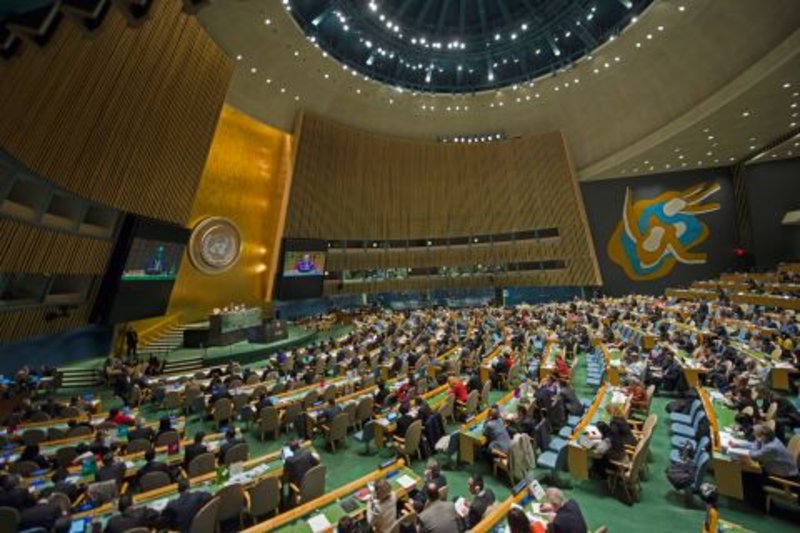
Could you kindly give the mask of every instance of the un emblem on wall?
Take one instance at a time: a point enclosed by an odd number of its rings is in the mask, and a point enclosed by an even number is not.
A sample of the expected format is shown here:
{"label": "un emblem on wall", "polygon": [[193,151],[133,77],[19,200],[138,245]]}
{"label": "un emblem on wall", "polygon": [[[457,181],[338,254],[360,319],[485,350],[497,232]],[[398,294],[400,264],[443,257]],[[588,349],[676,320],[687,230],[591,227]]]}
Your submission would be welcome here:
{"label": "un emblem on wall", "polygon": [[242,244],[240,231],[234,223],[225,217],[210,217],[203,220],[196,225],[192,232],[189,245],[189,256],[192,263],[197,269],[207,274],[217,274],[222,273],[230,269],[236,264],[240,257]]}

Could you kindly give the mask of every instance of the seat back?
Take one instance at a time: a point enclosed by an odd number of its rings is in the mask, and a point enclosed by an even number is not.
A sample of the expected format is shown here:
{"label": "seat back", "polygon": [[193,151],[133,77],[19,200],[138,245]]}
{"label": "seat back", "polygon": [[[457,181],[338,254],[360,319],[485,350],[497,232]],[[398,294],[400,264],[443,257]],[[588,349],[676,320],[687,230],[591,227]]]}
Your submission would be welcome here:
{"label": "seat back", "polygon": [[9,467],[10,472],[24,477],[29,477],[35,471],[40,469],[39,465],[33,461],[17,461],[10,464]]}
{"label": "seat back", "polygon": [[233,414],[233,403],[230,399],[226,398],[221,398],[216,401],[213,407],[213,411],[214,421],[219,422],[225,420],[230,420]]}
{"label": "seat back", "polygon": [[285,411],[285,421],[288,423],[293,423],[302,412],[303,410],[302,404],[298,402],[294,402],[287,407]]}
{"label": "seat back", "polygon": [[403,450],[404,454],[410,456],[416,453],[419,447],[422,430],[422,422],[418,420],[410,424],[406,432]]}
{"label": "seat back", "polygon": [[160,434],[156,439],[155,443],[156,447],[164,447],[169,445],[180,441],[180,434],[176,431],[172,430]]}
{"label": "seat back", "polygon": [[239,443],[227,450],[223,459],[224,464],[229,465],[235,463],[247,461],[249,454],[249,447],[247,443]]}
{"label": "seat back", "polygon": [[276,476],[271,476],[262,479],[253,486],[248,489],[251,505],[250,510],[250,514],[257,519],[278,510],[280,501],[280,489],[279,478]]}
{"label": "seat back", "polygon": [[490,401],[491,381],[487,380],[483,385],[481,392],[480,403],[483,406],[488,406]]}
{"label": "seat back", "polygon": [[246,505],[246,501],[243,486],[237,482],[233,484],[227,485],[217,492],[216,496],[220,501],[218,516],[217,518],[218,522],[223,522],[235,518],[240,518],[243,511]]}
{"label": "seat back", "polygon": [[476,390],[474,390],[469,393],[465,407],[465,415],[468,417],[473,415],[477,410],[479,399],[480,393]]}
{"label": "seat back", "polygon": [[140,480],[139,484],[141,491],[145,492],[166,486],[171,483],[171,479],[167,473],[160,471],[147,472]]}
{"label": "seat back", "polygon": [[194,457],[190,462],[188,466],[188,476],[192,478],[215,471],[216,463],[215,458],[212,452],[206,452]]}
{"label": "seat back", "polygon": [[69,513],[71,506],[71,502],[70,498],[66,495],[60,492],[53,492],[48,498],[48,503],[56,506],[60,509],[65,513]]}
{"label": "seat back", "polygon": [[702,484],[703,480],[710,458],[709,454],[705,451],[701,451],[695,462],[695,466],[694,481],[692,486],[695,490],[699,489],[700,485]]}
{"label": "seat back", "polygon": [[50,415],[43,411],[33,411],[28,418],[28,422],[44,422],[50,420]]}
{"label": "seat back", "polygon": [[361,423],[371,418],[373,413],[374,400],[372,396],[366,396],[360,399],[356,411],[356,420]]}
{"label": "seat back", "polygon": [[34,428],[36,429],[29,429],[24,431],[22,435],[22,440],[25,445],[33,445],[41,443],[45,440],[47,435],[43,429]]}
{"label": "seat back", "polygon": [[67,437],[72,437],[87,436],[92,435],[94,431],[91,427],[82,425],[81,426],[71,427],[67,432]]}
{"label": "seat back", "polygon": [[272,406],[268,406],[261,409],[259,417],[259,425],[262,433],[273,431],[279,426],[279,417],[277,409]]}
{"label": "seat back", "polygon": [[220,498],[215,496],[197,512],[190,526],[189,533],[217,533],[217,528],[220,505]]}
{"label": "seat back", "polygon": [[347,430],[350,420],[349,414],[346,412],[342,412],[336,415],[331,423],[331,427],[329,436],[329,440],[342,440],[346,438]]}
{"label": "seat back", "polygon": [[787,448],[789,453],[794,459],[796,464],[800,462],[800,435],[796,434],[790,438]]}
{"label": "seat back", "polygon": [[165,396],[162,407],[167,410],[171,410],[180,408],[182,404],[182,396],[181,392],[177,391],[168,391]]}
{"label": "seat back", "polygon": [[129,454],[147,451],[152,446],[150,441],[146,439],[134,439],[127,444],[126,449],[126,453]]}
{"label": "seat back", "polygon": [[77,407],[69,406],[61,409],[61,418],[67,418],[72,419],[79,418],[81,415],[80,411]]}
{"label": "seat back", "polygon": [[453,417],[454,403],[455,399],[453,395],[448,395],[441,407],[440,406],[439,412],[443,418],[447,419]]}
{"label": "seat back", "polygon": [[307,393],[304,397],[302,401],[302,407],[305,409],[312,408],[319,398],[319,395],[316,389],[313,389]]}
{"label": "seat back", "polygon": [[77,448],[74,446],[64,446],[56,449],[55,460],[59,467],[66,468],[71,465],[72,461],[74,461],[77,456]]}
{"label": "seat back", "polygon": [[0,533],[16,533],[21,519],[19,511],[12,507],[2,506],[4,507],[0,507]]}
{"label": "seat back", "polygon": [[324,390],[321,397],[322,401],[327,402],[336,398],[337,389],[335,385],[328,385]]}
{"label": "seat back", "polygon": [[313,467],[306,472],[301,482],[300,491],[300,497],[302,502],[307,502],[322,496],[325,492],[325,487],[326,469],[325,465],[320,464]]}

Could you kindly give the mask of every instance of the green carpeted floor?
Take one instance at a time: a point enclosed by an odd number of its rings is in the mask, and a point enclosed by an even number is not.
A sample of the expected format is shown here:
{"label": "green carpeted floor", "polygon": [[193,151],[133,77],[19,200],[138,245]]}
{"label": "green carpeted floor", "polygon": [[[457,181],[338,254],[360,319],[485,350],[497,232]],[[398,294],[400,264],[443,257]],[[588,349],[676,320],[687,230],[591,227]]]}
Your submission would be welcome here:
{"label": "green carpeted floor", "polygon": [[[597,480],[582,482],[572,481],[572,489],[566,492],[579,503],[592,530],[606,524],[612,533],[699,532],[705,511],[699,498],[689,498],[675,492],[667,481],[664,471],[669,461],[669,430],[665,420],[664,408],[670,399],[656,398],[653,403],[653,411],[661,418],[651,444],[652,462],[648,464],[650,473],[642,488],[642,501],[630,507],[608,494],[605,483]],[[373,471],[380,462],[393,456],[387,449],[371,457],[364,457],[358,454],[365,448],[351,436],[348,448],[332,453],[325,451],[320,437],[314,442],[328,471],[327,489],[332,490]],[[723,499],[720,504],[721,517],[739,524],[754,531],[776,533],[798,531],[798,516],[783,512],[781,517],[769,516],[754,510],[742,503],[733,503]],[[450,497],[467,495],[467,480],[473,467],[462,467],[456,470],[444,471],[448,481]],[[252,457],[279,449],[291,436],[284,435],[277,441],[260,442],[253,434],[246,433]],[[488,464],[482,463],[476,466],[500,500],[509,496],[509,488],[503,482],[493,478]],[[585,365],[580,363],[576,378],[577,392],[583,398],[591,398],[595,393],[585,386]],[[188,429],[190,436],[200,429],[211,431],[211,424],[191,417]],[[420,474],[424,468],[424,462],[418,461],[411,466]],[[109,405],[119,402],[111,399],[107,392],[102,392]],[[144,407],[145,413],[150,416],[158,416],[150,407]],[[493,392],[493,399],[502,396],[501,392]],[[546,473],[536,471],[537,478]],[[562,478],[569,479],[568,473],[563,473]],[[452,426],[447,429],[452,432],[457,426]]]}

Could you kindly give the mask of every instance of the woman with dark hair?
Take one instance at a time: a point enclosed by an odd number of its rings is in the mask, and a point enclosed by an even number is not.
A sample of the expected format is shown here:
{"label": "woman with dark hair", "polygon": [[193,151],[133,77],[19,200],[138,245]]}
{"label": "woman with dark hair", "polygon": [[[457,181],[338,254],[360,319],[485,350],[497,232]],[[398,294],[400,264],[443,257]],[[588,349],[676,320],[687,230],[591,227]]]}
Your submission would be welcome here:
{"label": "woman with dark hair", "polygon": [[161,434],[169,432],[174,430],[171,420],[168,416],[165,416],[160,419],[159,423],[159,427],[156,436],[157,439]]}
{"label": "woman with dark hair", "polygon": [[523,509],[514,505],[509,511],[507,518],[509,533],[533,533],[533,527],[531,523]]}

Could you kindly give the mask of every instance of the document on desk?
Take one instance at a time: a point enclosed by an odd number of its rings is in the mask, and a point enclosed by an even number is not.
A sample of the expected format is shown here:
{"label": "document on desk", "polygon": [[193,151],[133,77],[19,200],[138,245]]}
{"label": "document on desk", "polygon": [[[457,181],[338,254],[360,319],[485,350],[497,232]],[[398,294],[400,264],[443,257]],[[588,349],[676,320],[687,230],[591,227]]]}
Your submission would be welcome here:
{"label": "document on desk", "polygon": [[324,514],[318,514],[307,521],[307,522],[313,533],[321,533],[330,530],[331,524],[327,518]]}
{"label": "document on desk", "polygon": [[416,487],[416,481],[412,478],[406,474],[399,477],[397,481],[399,485],[403,488],[407,490]]}

